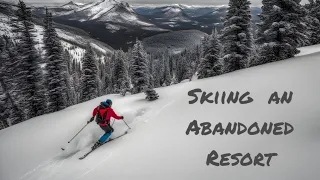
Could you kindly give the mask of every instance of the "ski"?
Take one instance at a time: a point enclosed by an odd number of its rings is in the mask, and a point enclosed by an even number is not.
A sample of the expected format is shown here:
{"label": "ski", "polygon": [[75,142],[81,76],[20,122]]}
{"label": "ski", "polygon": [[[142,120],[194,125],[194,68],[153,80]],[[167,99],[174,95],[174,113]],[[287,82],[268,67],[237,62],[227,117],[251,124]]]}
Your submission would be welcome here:
{"label": "ski", "polygon": [[85,158],[95,150],[107,143],[121,137],[127,134],[128,132],[127,130],[125,133],[119,136],[112,139],[111,137],[107,142],[106,142],[103,144],[99,146],[94,149],[92,149],[81,157],[78,159],[81,160]]}

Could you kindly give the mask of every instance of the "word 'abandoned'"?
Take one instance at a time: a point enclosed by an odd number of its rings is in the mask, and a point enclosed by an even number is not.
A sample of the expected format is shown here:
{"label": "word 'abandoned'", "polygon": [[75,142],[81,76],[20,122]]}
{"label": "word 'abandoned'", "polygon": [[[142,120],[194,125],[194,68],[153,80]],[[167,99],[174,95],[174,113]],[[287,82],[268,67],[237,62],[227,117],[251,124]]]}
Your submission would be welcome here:
{"label": "word 'abandoned'", "polygon": [[268,123],[264,123],[260,125],[256,122],[251,125],[247,127],[247,126],[241,123],[236,123],[238,122],[230,123],[230,122],[224,127],[221,122],[213,126],[210,122],[205,122],[198,124],[197,120],[193,120],[189,125],[186,131],[186,135],[189,135],[192,131],[195,135],[199,135],[201,132],[201,135],[213,135],[218,134],[223,135],[223,134],[227,135],[230,133],[231,135],[235,134],[240,135],[246,133],[250,135],[256,135],[260,134],[262,135],[267,134],[267,135],[271,134],[276,135],[287,135],[293,132],[294,128],[291,124],[285,122],[273,123],[272,122]]}

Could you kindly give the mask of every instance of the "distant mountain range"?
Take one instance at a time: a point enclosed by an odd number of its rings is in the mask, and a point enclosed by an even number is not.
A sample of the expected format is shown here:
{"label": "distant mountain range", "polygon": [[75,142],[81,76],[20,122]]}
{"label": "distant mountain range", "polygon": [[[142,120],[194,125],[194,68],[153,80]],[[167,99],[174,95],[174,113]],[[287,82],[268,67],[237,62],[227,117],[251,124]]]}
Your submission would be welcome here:
{"label": "distant mountain range", "polygon": [[[117,49],[121,48],[125,50],[132,45],[136,38],[141,39],[166,32],[184,30],[198,30],[206,33],[210,33],[215,25],[218,29],[222,28],[221,18],[225,17],[227,10],[227,6],[208,7],[183,5],[179,4],[154,6],[131,6],[127,3],[114,0],[100,0],[100,1],[84,4],[79,3],[72,1],[61,6],[48,7],[54,16],[54,20],[59,23],[83,29],[89,33],[94,38],[102,41]],[[254,21],[258,21],[260,19],[256,16],[262,11],[259,7],[252,7],[252,16]],[[33,13],[39,16],[43,16],[45,12],[45,7],[33,7]]]}

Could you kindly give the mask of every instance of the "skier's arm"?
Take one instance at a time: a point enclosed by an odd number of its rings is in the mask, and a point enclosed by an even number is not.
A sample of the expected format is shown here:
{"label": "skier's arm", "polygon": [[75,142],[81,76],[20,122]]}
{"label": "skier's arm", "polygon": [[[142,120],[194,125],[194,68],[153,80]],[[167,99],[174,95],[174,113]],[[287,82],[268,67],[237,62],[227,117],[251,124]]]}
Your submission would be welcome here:
{"label": "skier's arm", "polygon": [[88,124],[93,121],[95,116],[96,116],[97,112],[98,112],[97,107],[93,110],[93,111],[91,119],[87,122]]}
{"label": "skier's arm", "polygon": [[119,116],[115,113],[113,109],[111,109],[111,117],[112,117],[118,120],[123,119],[123,116]]}
{"label": "skier's arm", "polygon": [[97,113],[97,106],[93,111],[92,116],[95,117]]}

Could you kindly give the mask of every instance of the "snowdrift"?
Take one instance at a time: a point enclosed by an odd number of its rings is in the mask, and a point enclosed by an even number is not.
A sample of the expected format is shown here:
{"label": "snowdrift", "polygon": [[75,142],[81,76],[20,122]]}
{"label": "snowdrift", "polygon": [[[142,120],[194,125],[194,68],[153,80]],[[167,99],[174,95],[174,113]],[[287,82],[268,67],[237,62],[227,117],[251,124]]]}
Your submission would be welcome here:
{"label": "snowdrift", "polygon": [[[161,98],[156,101],[146,102],[144,94],[130,95],[123,97],[116,95],[110,95],[92,100],[66,109],[59,112],[38,117],[0,131],[0,180],[35,180],[39,179],[54,180],[72,180],[76,179],[91,180],[113,179],[118,180],[128,180],[199,179],[203,180],[215,179],[232,180],[236,179],[283,180],[318,180],[320,175],[319,168],[320,157],[317,155],[320,149],[320,110],[319,106],[320,98],[320,84],[319,59],[320,53],[315,53],[239,71],[208,79],[182,83],[174,86],[156,89]],[[131,128],[128,134],[99,148],[84,160],[78,160],[103,133],[96,124],[92,123],[69,144],[67,143],[84,125],[91,116],[92,110],[99,102],[111,97],[113,101],[113,108],[118,115],[123,115]],[[229,122],[238,122],[249,125],[255,122],[261,123],[268,122],[287,122],[294,126],[294,131],[286,136],[264,135],[213,135],[203,136],[192,133],[186,135],[187,126],[194,120],[216,124],[220,122],[225,125]],[[226,153],[250,153],[254,155],[261,153],[279,153],[271,159],[270,166],[229,166],[219,167],[206,164],[207,156],[213,149],[220,155]],[[238,91],[243,93],[248,91],[255,102],[244,105],[238,104],[223,104],[197,103],[190,105],[189,102],[193,97],[188,96],[188,92],[197,88],[209,92]],[[276,91],[281,94],[285,91],[294,93],[291,104],[268,104],[269,96]],[[123,121],[115,121],[113,138],[127,130]],[[61,151],[60,147],[67,147],[66,153]]]}

